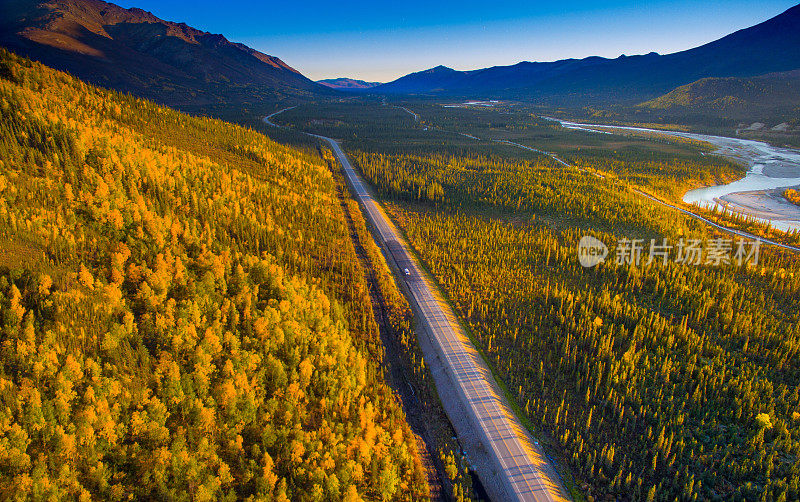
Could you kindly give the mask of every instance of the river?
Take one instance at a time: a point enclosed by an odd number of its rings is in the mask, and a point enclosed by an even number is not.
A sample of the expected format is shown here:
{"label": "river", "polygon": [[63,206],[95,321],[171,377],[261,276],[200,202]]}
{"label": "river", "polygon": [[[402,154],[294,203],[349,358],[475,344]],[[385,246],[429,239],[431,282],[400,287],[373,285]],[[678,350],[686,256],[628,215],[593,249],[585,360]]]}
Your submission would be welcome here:
{"label": "river", "polygon": [[726,208],[770,223],[772,227],[783,231],[800,230],[800,207],[787,201],[782,194],[786,188],[800,185],[800,151],[794,149],[775,147],[763,142],[738,138],[627,126],[613,126],[598,124],[585,124],[544,117],[548,119],[557,121],[565,128],[590,132],[612,134],[614,130],[653,133],[702,141],[710,144],[718,148],[714,153],[744,164],[748,169],[744,178],[728,184],[700,188],[688,191],[683,197],[683,202],[707,207],[722,206]]}

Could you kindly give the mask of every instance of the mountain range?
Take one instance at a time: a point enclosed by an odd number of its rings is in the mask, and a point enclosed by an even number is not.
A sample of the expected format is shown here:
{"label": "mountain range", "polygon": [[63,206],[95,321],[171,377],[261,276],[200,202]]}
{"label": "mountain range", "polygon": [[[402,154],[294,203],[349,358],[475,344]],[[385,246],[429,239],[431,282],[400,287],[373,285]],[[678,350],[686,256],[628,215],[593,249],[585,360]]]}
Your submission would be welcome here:
{"label": "mountain range", "polygon": [[361,90],[374,88],[382,83],[379,82],[373,82],[343,77],[338,78],[324,79],[316,82],[320,84],[331,88],[343,90]]}
{"label": "mountain range", "polygon": [[699,47],[671,54],[661,55],[654,52],[645,55],[623,56],[613,59],[594,57],[546,62],[523,62],[509,66],[499,66],[469,71],[459,71],[442,66],[411,74],[374,88],[372,92],[388,94],[425,94],[463,96],[473,98],[502,98],[523,100],[558,106],[571,105],[635,104],[658,97],[680,86],[708,77],[749,77],[776,72],[784,72],[800,68],[800,4],[773,18]]}
{"label": "mountain range", "polygon": [[210,111],[220,116],[234,108],[271,109],[279,102],[340,97],[343,91],[379,94],[425,95],[479,99],[511,99],[552,107],[602,107],[612,105],[632,106],[657,113],[690,108],[714,114],[756,110],[794,110],[800,103],[795,70],[800,69],[800,4],[762,23],[693,49],[665,55],[654,53],[614,58],[591,57],[547,62],[526,62],[462,72],[443,66],[413,73],[384,84],[343,77],[313,82],[279,58],[180,23],[166,21],[138,8],[127,9],[99,0],[1,0],[0,5],[0,45],[52,67],[72,73],[83,80],[186,110]]}
{"label": "mountain range", "polygon": [[98,0],[4,0],[0,4],[0,44],[18,53],[57,69],[67,71],[85,81],[181,108],[220,104],[278,101],[291,97],[327,95],[333,91],[310,80],[278,58],[228,40],[224,36],[201,31],[183,24],[165,21],[148,12],[135,8],[127,9]]}

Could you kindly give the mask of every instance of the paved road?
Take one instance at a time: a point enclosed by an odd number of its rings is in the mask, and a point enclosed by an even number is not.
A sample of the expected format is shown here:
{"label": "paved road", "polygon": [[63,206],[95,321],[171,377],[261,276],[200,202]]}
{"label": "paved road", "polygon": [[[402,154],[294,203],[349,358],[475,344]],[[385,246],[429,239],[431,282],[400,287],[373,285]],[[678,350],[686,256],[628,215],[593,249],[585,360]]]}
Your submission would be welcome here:
{"label": "paved road", "polygon": [[[513,413],[497,386],[488,368],[461,327],[454,312],[438,294],[435,287],[421,269],[402,236],[384,212],[353,168],[339,144],[334,139],[310,134],[328,142],[342,167],[353,194],[360,203],[368,220],[375,230],[379,243],[400,271],[409,270],[405,278],[405,290],[429,338],[424,345],[432,345],[443,365],[451,385],[442,386],[437,379],[439,393],[453,391],[461,404],[460,409],[466,411],[469,430],[465,430],[463,417],[451,417],[460,435],[465,432],[471,437],[463,438],[461,442],[480,446],[472,459],[473,467],[489,493],[496,502],[511,501],[560,501],[569,499],[554,468],[542,450]],[[266,123],[273,126],[272,118],[290,107],[263,118]],[[441,396],[444,401],[453,396]]]}
{"label": "paved road", "polygon": [[[273,123],[271,120],[273,117],[291,109],[296,108],[296,106],[292,106],[290,107],[284,108],[267,116],[263,119],[265,123],[271,126],[276,127],[282,127],[277,124]],[[315,136],[317,135],[313,135],[311,136]]]}
{"label": "paved road", "polygon": [[369,192],[337,142],[329,138],[316,136],[328,142],[341,164],[352,190],[364,209],[367,218],[376,230],[380,241],[400,270],[408,269],[409,273],[405,279],[410,298],[440,358],[446,362],[447,371],[455,389],[462,401],[463,407],[471,415],[474,432],[482,442],[492,465],[476,465],[477,472],[487,489],[494,492],[499,501],[546,501],[569,500],[554,469],[540,448],[532,443],[529,436],[491,380],[493,377],[463,331],[450,307],[435,292],[435,288],[421,270],[401,235]]}

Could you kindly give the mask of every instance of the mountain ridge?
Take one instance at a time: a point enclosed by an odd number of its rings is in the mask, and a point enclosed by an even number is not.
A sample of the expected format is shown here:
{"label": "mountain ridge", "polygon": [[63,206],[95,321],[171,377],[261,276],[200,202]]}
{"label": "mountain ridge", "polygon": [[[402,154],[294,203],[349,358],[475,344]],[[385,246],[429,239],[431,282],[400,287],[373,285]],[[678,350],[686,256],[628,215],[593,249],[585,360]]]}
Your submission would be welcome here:
{"label": "mountain ridge", "polygon": [[550,62],[522,62],[507,66],[498,66],[467,71],[458,71],[441,66],[413,73],[375,88],[374,92],[386,94],[445,94],[467,96],[473,98],[498,98],[521,99],[561,105],[568,103],[625,103],[634,104],[660,96],[679,86],[707,77],[745,77],[800,68],[800,4],[762,23],[737,31],[719,39],[691,49],[664,55],[653,52],[641,55],[621,56],[613,59],[593,56],[581,59],[567,59]]}
{"label": "mountain ridge", "polygon": [[278,57],[262,53],[243,44],[229,41],[225,36],[196,29],[185,24],[162,20],[151,13],[137,8],[128,9],[99,0],[8,0],[0,8],[0,44],[20,54],[57,69],[67,71],[90,83],[126,92],[172,106],[187,107],[227,102],[248,103],[264,100],[280,100],[289,97],[324,94],[334,92],[307,78]]}

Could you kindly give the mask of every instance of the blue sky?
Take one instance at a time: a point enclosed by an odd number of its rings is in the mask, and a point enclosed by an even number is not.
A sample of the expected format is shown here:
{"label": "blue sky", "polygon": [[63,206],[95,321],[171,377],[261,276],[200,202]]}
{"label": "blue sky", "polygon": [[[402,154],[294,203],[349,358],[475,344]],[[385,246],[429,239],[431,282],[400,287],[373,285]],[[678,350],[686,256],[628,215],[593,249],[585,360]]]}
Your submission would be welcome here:
{"label": "blue sky", "polygon": [[166,20],[182,22],[203,30],[218,33],[280,58],[312,79],[342,76],[387,82],[405,74],[442,64],[461,70],[511,64],[521,61],[545,61],[594,55],[613,57],[651,52],[669,53],[693,47],[773,17],[794,5],[797,1],[762,0],[692,1],[684,0],[538,1],[514,2],[502,0],[462,1],[413,0],[389,2],[328,2],[316,0],[283,2],[248,0],[127,0],[116,2],[123,6],[143,8]]}

